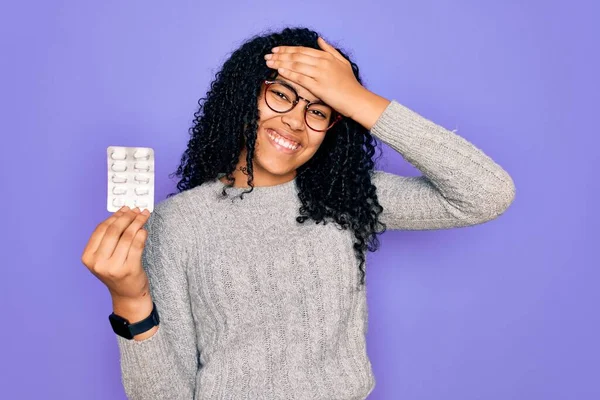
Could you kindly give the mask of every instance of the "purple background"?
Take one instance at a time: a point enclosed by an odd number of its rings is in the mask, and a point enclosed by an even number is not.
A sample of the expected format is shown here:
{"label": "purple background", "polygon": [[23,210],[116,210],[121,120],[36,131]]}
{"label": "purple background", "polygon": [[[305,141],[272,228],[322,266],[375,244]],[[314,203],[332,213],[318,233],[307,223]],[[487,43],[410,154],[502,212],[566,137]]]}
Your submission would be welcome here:
{"label": "purple background", "polygon": [[[356,58],[367,88],[385,97],[396,100],[473,142],[512,174],[517,188],[516,200],[503,216],[484,225],[453,230],[385,233],[379,253],[368,253],[369,351],[377,383],[369,399],[600,399],[599,373],[597,240],[591,239],[598,226],[598,129],[595,123],[599,102],[597,4],[569,1],[387,1],[353,6],[345,1],[244,2],[51,1],[5,3],[0,12],[0,73],[3,152],[0,162],[2,221],[0,299],[2,306],[0,337],[0,399],[123,399],[116,340],[107,320],[112,305],[107,290],[79,261],[93,227],[111,214],[106,209],[106,146],[153,146],[157,155],[157,202],[176,185],[167,175],[174,171],[186,144],[192,115],[220,66],[245,39],[262,30],[299,24],[314,28]],[[421,174],[393,150],[384,145],[386,157],[379,169],[406,175]]]}

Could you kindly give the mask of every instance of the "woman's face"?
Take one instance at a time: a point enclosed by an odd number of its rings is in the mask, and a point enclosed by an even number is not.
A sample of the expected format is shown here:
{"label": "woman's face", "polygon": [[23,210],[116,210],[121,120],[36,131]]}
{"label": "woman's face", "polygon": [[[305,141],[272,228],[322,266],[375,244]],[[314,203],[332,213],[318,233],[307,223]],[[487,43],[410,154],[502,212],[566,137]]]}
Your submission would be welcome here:
{"label": "woman's face", "polygon": [[[264,101],[265,86],[264,82],[261,87],[261,92],[258,102],[258,107],[260,119],[258,125],[254,164],[254,172],[255,180],[270,181],[275,183],[289,181],[296,175],[296,169],[311,159],[322,143],[327,133],[313,130],[305,122],[304,113],[306,102],[301,99],[293,109],[285,113],[279,113],[272,110]],[[278,75],[277,79],[286,82],[295,89],[298,95],[312,102],[319,99],[303,87]],[[291,142],[281,138],[275,131],[289,138]]]}

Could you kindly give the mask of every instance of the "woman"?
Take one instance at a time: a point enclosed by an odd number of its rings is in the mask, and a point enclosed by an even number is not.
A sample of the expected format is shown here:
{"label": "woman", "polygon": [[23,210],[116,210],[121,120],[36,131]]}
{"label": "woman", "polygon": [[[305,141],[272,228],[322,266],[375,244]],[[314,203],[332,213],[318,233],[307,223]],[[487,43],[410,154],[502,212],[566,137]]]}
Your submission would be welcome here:
{"label": "woman", "polygon": [[[506,171],[464,138],[430,121],[398,103],[379,96],[362,86],[357,66],[347,56],[308,29],[285,29],[279,33],[252,38],[235,51],[219,72],[194,121],[189,142],[178,169],[178,193],[172,193],[150,213],[123,209],[113,214],[95,229],[81,260],[109,289],[114,304],[111,319],[120,348],[122,377],[126,393],[131,399],[365,399],[376,385],[366,350],[367,315],[365,285],[365,250],[375,251],[379,246],[377,236],[387,229],[421,230],[471,226],[495,219],[509,207],[515,196],[514,182]],[[375,137],[383,141],[425,174],[418,177],[406,177],[374,170]],[[142,321],[141,328],[128,330],[122,326]]]}

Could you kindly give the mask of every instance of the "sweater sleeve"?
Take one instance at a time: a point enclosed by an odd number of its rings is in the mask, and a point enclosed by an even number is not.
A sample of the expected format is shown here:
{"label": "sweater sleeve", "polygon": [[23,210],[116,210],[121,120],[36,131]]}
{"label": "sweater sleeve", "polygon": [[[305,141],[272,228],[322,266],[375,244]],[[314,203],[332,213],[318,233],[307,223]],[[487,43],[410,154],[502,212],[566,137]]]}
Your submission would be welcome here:
{"label": "sweater sleeve", "polygon": [[427,230],[469,226],[479,224],[494,219],[503,213],[513,201],[515,196],[515,185],[510,175],[489,157],[464,138],[425,118],[394,100],[392,100],[371,129],[371,133],[399,153],[409,162],[424,174],[416,177],[401,176],[382,171],[374,171],[372,182],[376,186],[378,199],[383,208],[380,220],[387,225],[387,229],[406,230]]}
{"label": "sweater sleeve", "polygon": [[144,227],[149,232],[142,256],[143,266],[149,278],[151,296],[156,305],[160,320],[159,327],[153,335],[141,341],[129,340],[116,335],[120,354],[122,381],[127,397],[132,400],[146,400],[169,399],[190,400],[194,399],[195,383],[198,361],[195,328],[190,303],[185,265],[185,249],[177,239],[176,228],[173,223],[167,223],[155,207]]}

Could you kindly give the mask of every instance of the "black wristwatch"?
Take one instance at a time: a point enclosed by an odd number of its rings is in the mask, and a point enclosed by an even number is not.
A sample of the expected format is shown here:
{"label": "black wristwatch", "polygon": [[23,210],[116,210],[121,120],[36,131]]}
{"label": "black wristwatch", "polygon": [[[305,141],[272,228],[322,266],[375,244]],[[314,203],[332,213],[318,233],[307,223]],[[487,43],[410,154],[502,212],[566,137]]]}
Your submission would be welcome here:
{"label": "black wristwatch", "polygon": [[114,312],[109,315],[109,320],[111,324],[113,331],[120,336],[130,340],[134,338],[137,335],[147,331],[159,324],[159,317],[155,303],[153,301],[153,308],[151,314],[141,321],[132,324],[126,319],[114,313]]}

